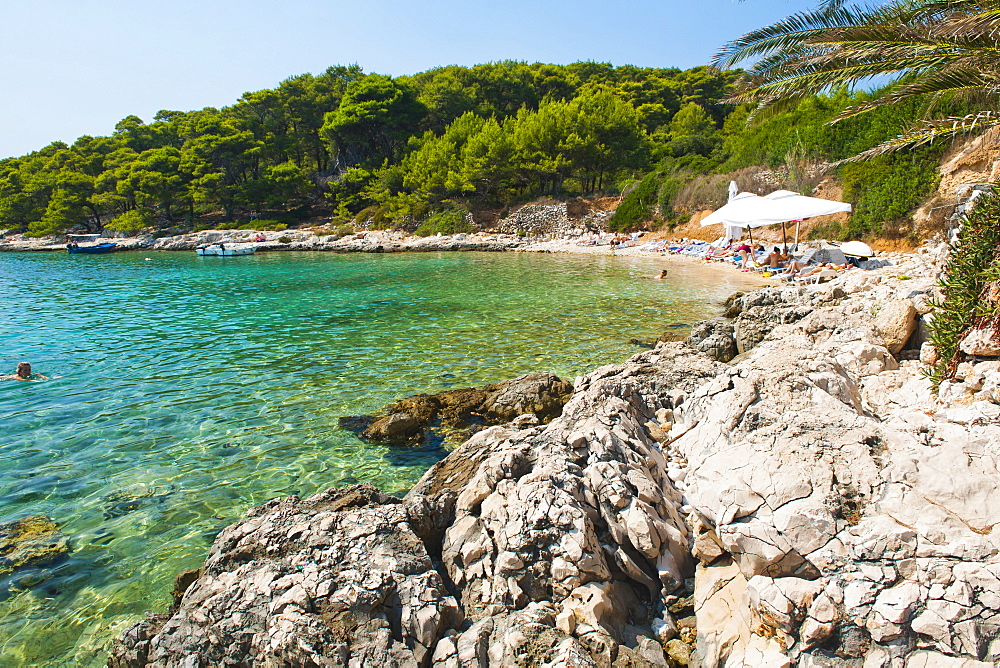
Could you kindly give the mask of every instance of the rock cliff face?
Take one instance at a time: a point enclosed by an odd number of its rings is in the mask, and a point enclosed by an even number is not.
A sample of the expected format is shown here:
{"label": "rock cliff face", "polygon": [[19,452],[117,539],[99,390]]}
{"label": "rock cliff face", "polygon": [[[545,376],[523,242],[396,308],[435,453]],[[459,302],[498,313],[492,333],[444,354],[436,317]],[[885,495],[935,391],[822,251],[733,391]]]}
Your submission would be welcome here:
{"label": "rock cliff face", "polygon": [[430,470],[402,501],[365,486],[270,502],[219,535],[204,566],[169,618],[152,618],[133,627],[115,644],[111,666],[279,665],[546,666],[984,666],[1000,658],[1000,454],[1000,405],[996,404],[1000,362],[980,360],[946,386],[945,404],[931,394],[916,354],[934,270],[930,253],[884,271],[849,274],[833,285],[771,289],[734,299],[736,328],[707,327],[715,351],[742,340],[741,354],[728,366],[684,343],[667,343],[579,379],[562,415],[545,426],[495,426],[481,431]]}

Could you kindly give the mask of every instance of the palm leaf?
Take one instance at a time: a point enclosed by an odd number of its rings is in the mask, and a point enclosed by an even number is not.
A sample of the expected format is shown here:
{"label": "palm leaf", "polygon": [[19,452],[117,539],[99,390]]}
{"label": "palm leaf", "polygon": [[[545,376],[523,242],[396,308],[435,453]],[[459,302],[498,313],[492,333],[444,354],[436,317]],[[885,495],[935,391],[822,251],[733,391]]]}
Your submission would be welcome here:
{"label": "palm leaf", "polygon": [[911,149],[928,144],[936,140],[953,138],[959,136],[977,133],[981,134],[993,127],[1000,125],[1000,113],[993,111],[982,111],[962,117],[953,117],[924,121],[905,132],[873,148],[851,157],[831,164],[832,168],[844,163],[861,161],[904,149]]}
{"label": "palm leaf", "polygon": [[996,125],[1000,94],[1000,0],[897,0],[875,7],[848,7],[842,0],[831,0],[808,12],[797,13],[770,26],[756,30],[724,46],[715,59],[716,65],[727,68],[752,58],[757,61],[745,71],[729,101],[758,103],[752,117],[768,114],[768,109],[785,107],[797,100],[840,86],[852,87],[875,77],[891,76],[894,80],[876,98],[843,111],[833,122],[909,99],[925,99],[927,110],[945,100],[984,100],[984,111],[975,114],[927,121],[855,158],[862,159],[894,150],[915,147],[939,138],[979,131]]}

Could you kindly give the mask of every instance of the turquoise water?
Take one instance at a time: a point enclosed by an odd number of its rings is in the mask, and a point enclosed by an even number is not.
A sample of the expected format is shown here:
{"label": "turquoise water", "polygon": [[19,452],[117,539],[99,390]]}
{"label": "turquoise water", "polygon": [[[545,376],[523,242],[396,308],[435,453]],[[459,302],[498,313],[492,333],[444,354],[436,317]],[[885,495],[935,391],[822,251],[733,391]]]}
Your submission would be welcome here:
{"label": "turquoise water", "polygon": [[388,492],[403,492],[444,452],[431,448],[403,450],[365,444],[337,426],[337,417],[367,413],[401,396],[488,383],[540,369],[570,378],[636,353],[629,338],[652,339],[672,323],[689,323],[717,312],[717,303],[745,279],[678,264],[667,281],[646,280],[663,262],[632,258],[480,253],[362,255],[275,253],[242,258],[201,258],[192,253],[146,253],[93,256],[61,254],[0,254],[0,287],[5,311],[0,323],[0,371],[11,372],[22,359],[53,380],[40,383],[0,381],[0,524],[39,512],[53,518],[69,537],[72,551],[62,562],[0,574],[0,665],[103,665],[110,640],[149,609],[166,609],[175,573],[200,565],[217,530],[270,498],[369,480]]}

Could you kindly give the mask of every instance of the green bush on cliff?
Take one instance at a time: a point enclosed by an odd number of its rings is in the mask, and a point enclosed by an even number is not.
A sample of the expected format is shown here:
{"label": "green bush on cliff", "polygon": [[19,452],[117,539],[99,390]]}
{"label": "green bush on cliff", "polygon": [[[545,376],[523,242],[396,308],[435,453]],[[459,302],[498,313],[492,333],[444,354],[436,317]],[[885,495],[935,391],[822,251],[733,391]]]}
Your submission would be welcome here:
{"label": "green bush on cliff", "polygon": [[878,235],[895,236],[895,228],[909,227],[911,214],[936,188],[940,179],[937,168],[944,146],[931,146],[905,153],[886,155],[863,162],[845,164],[840,170],[844,185],[844,201],[852,202],[854,207],[849,223],[843,228],[839,238],[855,238]]}
{"label": "green bush on cliff", "polygon": [[995,190],[991,195],[981,198],[971,212],[964,219],[961,231],[951,250],[951,254],[939,285],[943,295],[930,326],[929,340],[937,349],[940,358],[931,371],[930,376],[936,387],[945,379],[953,375],[958,364],[963,361],[964,355],[958,348],[964,335],[973,327],[988,321],[996,322],[1000,317],[1000,309],[984,297],[984,292],[1000,280],[1000,192]]}
{"label": "green bush on cliff", "polygon": [[622,200],[608,224],[609,228],[614,231],[626,231],[638,227],[645,221],[653,217],[653,206],[658,202],[658,192],[662,179],[661,173],[653,172],[646,175]]}

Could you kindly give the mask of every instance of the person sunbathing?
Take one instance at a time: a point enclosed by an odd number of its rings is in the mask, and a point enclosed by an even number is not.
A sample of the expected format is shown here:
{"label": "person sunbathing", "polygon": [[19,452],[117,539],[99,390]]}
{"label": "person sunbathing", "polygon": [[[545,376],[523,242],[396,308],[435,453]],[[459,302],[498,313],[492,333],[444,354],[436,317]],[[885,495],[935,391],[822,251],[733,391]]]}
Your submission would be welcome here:
{"label": "person sunbathing", "polygon": [[[796,261],[792,261],[783,276],[794,276],[798,278],[804,278],[821,272],[825,270],[832,270],[838,273],[842,273],[852,266],[847,263],[842,264],[822,263],[809,267]],[[793,271],[793,265],[798,266]]]}
{"label": "person sunbathing", "polygon": [[787,257],[781,253],[779,248],[775,246],[772,251],[763,262],[765,267],[780,268],[787,262]]}

